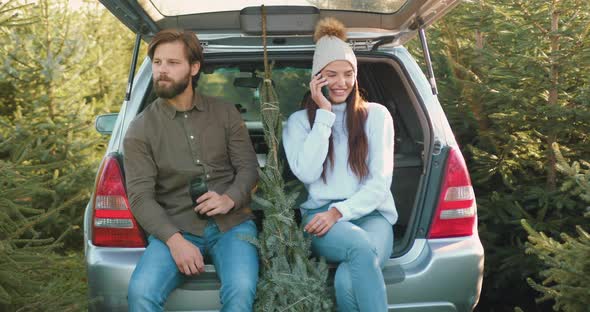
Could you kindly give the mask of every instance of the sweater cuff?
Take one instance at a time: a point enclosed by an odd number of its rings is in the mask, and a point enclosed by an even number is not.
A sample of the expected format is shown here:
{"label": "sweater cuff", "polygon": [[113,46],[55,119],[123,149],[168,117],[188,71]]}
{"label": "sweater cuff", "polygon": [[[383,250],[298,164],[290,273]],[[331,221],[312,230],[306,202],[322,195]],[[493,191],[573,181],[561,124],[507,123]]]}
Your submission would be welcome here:
{"label": "sweater cuff", "polygon": [[342,217],[336,222],[344,222],[352,220],[352,216],[353,217],[351,212],[348,208],[344,203],[345,202],[338,202],[333,204],[330,206],[337,208],[338,210],[342,215]]}
{"label": "sweater cuff", "polygon": [[335,121],[336,116],[333,112],[323,109],[317,109],[315,118],[314,123],[315,124],[317,123],[322,124],[328,127],[329,128],[331,128]]}

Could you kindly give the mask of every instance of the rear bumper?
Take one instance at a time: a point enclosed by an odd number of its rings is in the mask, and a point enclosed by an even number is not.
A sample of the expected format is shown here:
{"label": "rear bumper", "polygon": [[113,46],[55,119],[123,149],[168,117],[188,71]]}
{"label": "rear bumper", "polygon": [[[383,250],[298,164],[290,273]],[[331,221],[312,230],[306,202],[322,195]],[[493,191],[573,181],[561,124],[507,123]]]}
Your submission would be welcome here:
{"label": "rear bumper", "polygon": [[95,246],[87,241],[86,250],[86,262],[88,278],[89,311],[127,311],[127,287],[128,283],[137,261],[143,252],[144,248],[104,248]]}
{"label": "rear bumper", "polygon": [[[404,263],[405,255],[399,259],[391,259],[393,263],[384,270],[384,276],[386,280],[389,306],[389,310],[398,312],[431,311],[443,312],[447,311],[460,312],[473,310],[479,299],[482,284],[484,261],[484,251],[478,235],[468,237],[445,239],[416,240],[414,247],[408,254],[417,249],[421,250],[417,257]],[[395,270],[398,281],[388,282],[388,278],[395,277]]]}
{"label": "rear bumper", "polygon": [[[390,260],[384,270],[389,306],[389,311],[404,312],[446,312],[456,312],[471,311],[478,302],[482,282],[484,255],[483,248],[477,236],[465,238],[428,240],[416,240],[411,250],[405,255],[399,258]],[[143,252],[144,248],[107,248],[94,246],[87,240],[86,259],[88,274],[90,311],[127,311],[127,286],[135,265]],[[219,310],[219,289],[220,285],[212,265],[206,265],[206,272],[196,278],[192,278],[171,294],[166,306],[168,311],[215,311]]]}
{"label": "rear bumper", "polygon": [[[87,240],[86,251],[86,261],[89,291],[89,311],[128,311],[127,302],[127,290],[130,279],[136,264],[143,253],[145,248],[109,248],[94,246]],[[205,272],[196,277],[192,277],[170,295],[166,307],[166,311],[193,311],[197,305],[199,311],[216,311],[220,308],[219,301],[219,293],[220,283],[212,265],[205,265]]]}

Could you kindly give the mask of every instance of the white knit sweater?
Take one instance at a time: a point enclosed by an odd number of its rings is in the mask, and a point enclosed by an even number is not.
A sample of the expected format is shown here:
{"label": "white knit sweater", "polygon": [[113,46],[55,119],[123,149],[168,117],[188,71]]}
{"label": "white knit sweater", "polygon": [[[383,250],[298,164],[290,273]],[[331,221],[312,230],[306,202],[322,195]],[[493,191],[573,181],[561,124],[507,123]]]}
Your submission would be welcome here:
{"label": "white knit sweater", "polygon": [[[335,202],[332,206],[337,208],[342,214],[340,221],[354,220],[377,210],[392,224],[396,223],[398,217],[393,197],[390,188],[392,180],[394,154],[394,131],[392,117],[385,107],[376,103],[368,103],[368,116],[365,128],[368,140],[368,159],[369,175],[361,182],[348,165],[348,141],[346,123],[346,103],[332,105],[332,112],[322,109],[317,110],[313,128],[310,128],[306,110],[300,110],[291,115],[283,132],[283,143],[291,170],[305,185],[308,191],[308,200],[301,205],[303,209],[315,209],[335,200],[346,200]],[[329,165],[326,174],[326,184],[322,179],[323,164],[328,152],[330,134],[333,134],[334,154],[334,166],[332,170]]]}

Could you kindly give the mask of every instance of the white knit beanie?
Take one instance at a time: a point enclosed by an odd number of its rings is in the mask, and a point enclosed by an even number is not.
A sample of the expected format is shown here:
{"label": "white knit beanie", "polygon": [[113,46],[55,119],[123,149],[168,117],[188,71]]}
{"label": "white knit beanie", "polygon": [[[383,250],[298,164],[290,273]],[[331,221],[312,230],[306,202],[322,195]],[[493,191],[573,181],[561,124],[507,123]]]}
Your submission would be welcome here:
{"label": "white knit beanie", "polygon": [[317,23],[314,35],[314,39],[316,42],[316,46],[313,58],[312,72],[311,73],[312,77],[321,71],[325,66],[334,61],[341,60],[347,61],[352,65],[356,78],[357,70],[357,60],[353,51],[346,41],[346,30],[344,24],[333,18],[325,18]]}

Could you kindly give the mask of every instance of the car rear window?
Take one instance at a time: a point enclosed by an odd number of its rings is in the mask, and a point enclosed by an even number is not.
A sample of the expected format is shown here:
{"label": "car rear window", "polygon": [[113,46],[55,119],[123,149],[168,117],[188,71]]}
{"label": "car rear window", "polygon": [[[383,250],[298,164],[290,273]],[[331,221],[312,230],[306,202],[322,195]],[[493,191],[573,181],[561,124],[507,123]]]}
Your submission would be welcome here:
{"label": "car rear window", "polygon": [[[257,66],[251,64],[242,66],[226,66],[216,65],[202,71],[201,76],[198,82],[197,91],[202,94],[222,99],[235,105],[241,111],[244,121],[260,121],[260,99],[259,86],[264,75],[261,64]],[[273,83],[278,96],[281,113],[285,119],[300,108],[301,101],[308,89],[308,84],[310,77],[310,70],[308,66],[303,67],[289,66],[275,66],[272,71]]]}

